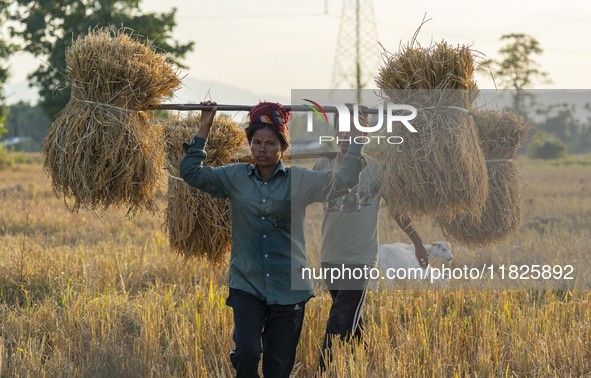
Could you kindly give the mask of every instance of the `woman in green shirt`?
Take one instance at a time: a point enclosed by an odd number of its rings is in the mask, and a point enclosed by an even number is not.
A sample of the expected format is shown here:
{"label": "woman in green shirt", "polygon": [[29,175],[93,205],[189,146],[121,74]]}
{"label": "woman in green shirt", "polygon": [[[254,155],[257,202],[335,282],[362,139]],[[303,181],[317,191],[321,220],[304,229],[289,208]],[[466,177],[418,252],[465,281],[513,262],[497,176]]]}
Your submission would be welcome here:
{"label": "woman in green shirt", "polygon": [[[359,182],[361,145],[352,144],[343,162],[343,168],[336,173],[325,171],[318,172],[300,167],[285,167],[280,159],[289,145],[287,124],[292,116],[281,104],[261,102],[249,112],[249,125],[245,130],[255,164],[238,163],[216,168],[202,166],[206,157],[205,145],[217,109],[202,112],[200,129],[191,142],[182,145],[186,153],[180,163],[181,176],[188,184],[219,198],[229,198],[232,229],[232,246],[229,274],[229,296],[225,304],[233,308],[235,349],[229,354],[237,377],[258,377],[258,363],[264,349],[263,374],[267,377],[289,377],[295,360],[295,353],[303,322],[305,303],[313,294],[310,280],[302,278],[302,271],[306,266],[304,230],[304,218],[306,206],[314,202],[322,202],[332,190],[338,191],[352,188]],[[352,137],[362,134],[355,130]],[[216,105],[208,101],[203,105]]]}

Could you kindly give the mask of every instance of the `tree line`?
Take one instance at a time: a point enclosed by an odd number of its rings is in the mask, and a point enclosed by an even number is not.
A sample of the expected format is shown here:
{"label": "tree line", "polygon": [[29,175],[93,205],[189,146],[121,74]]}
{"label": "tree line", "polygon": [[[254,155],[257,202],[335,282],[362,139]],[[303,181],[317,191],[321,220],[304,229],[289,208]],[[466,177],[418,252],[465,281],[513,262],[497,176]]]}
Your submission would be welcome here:
{"label": "tree line", "polygon": [[550,159],[564,156],[567,152],[579,154],[591,152],[591,106],[588,102],[583,108],[587,114],[586,118],[580,116],[580,112],[574,104],[562,103],[547,105],[536,103],[536,94],[527,90],[537,84],[551,84],[550,74],[541,70],[541,66],[534,57],[544,53],[538,41],[531,36],[520,33],[504,34],[500,40],[506,43],[499,51],[500,59],[496,60],[491,59],[483,61],[479,68],[480,72],[489,72],[502,89],[511,89],[512,105],[505,109],[514,112],[524,117],[532,127],[526,146],[530,157]]}

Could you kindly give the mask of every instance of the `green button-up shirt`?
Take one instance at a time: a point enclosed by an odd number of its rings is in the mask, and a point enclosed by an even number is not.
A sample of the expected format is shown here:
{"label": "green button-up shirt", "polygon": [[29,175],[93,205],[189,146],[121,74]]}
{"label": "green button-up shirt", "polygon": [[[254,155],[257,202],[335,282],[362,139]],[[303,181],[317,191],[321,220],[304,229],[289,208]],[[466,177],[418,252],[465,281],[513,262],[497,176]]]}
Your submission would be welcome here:
{"label": "green button-up shirt", "polygon": [[[302,279],[301,269],[307,267],[305,251],[304,222],[306,206],[314,202],[321,202],[333,191],[350,189],[357,185],[361,168],[361,145],[353,144],[349,149],[341,169],[335,174],[329,171],[314,171],[300,167],[286,167],[280,162],[271,178],[265,182],[260,178],[258,166],[244,163],[232,164],[216,168],[204,166],[202,162],[206,159],[205,147],[206,139],[194,136],[190,144],[183,143],[185,153],[180,164],[180,173],[185,182],[217,198],[229,198],[232,229],[232,243],[229,276],[229,287],[239,289],[252,294],[270,304],[284,305],[298,303],[311,297],[313,293],[309,278]],[[301,290],[292,290],[292,280],[294,288]]]}

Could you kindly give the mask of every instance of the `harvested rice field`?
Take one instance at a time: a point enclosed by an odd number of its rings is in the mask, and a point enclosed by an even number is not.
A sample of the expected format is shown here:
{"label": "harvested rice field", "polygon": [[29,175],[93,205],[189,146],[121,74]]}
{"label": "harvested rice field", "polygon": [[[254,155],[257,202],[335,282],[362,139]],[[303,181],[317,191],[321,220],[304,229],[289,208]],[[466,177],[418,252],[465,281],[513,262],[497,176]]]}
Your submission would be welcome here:
{"label": "harvested rice field", "polygon": [[[62,198],[56,198],[41,162],[33,162],[0,171],[0,377],[234,377],[228,354],[232,347],[232,310],[224,305],[227,294],[227,267],[214,267],[194,260],[187,263],[171,251],[163,226],[165,214],[140,211],[131,222],[124,210],[110,209],[100,217],[81,208],[75,217],[67,209]],[[432,290],[428,291],[370,291],[363,310],[366,345],[337,345],[334,361],[325,377],[591,377],[591,293],[587,291]],[[580,256],[589,253],[591,241],[591,157],[544,162],[519,158],[516,163],[528,185],[521,192],[522,218],[520,233],[493,247],[471,248],[452,243],[454,259],[450,266],[464,266],[476,261],[527,261],[531,264],[547,255]],[[314,377],[330,303],[329,293],[320,290],[308,304],[293,377]],[[321,241],[322,206],[314,205],[307,211],[306,232],[309,255],[317,255]],[[380,228],[380,243],[409,242],[405,234],[388,217],[384,207]],[[435,223],[427,219],[415,225],[424,242],[447,240]],[[580,259],[571,263],[578,269],[591,269],[588,261]],[[160,210],[166,208],[165,197],[160,193],[154,197]]]}

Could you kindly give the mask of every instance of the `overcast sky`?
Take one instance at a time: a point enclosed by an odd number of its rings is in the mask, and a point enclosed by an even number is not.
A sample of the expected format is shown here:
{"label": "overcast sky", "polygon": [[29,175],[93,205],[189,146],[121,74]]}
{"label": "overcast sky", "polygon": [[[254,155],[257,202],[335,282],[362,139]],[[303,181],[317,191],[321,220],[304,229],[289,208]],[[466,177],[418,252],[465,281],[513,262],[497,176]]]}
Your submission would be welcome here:
{"label": "overcast sky", "polygon": [[[325,12],[325,0],[275,1],[268,0],[240,1],[236,0],[218,1],[142,0],[141,5],[143,11],[166,11],[177,7],[177,26],[173,36],[181,42],[195,41],[195,51],[189,54],[184,63],[190,67],[183,72],[199,80],[219,82],[261,93],[289,97],[291,89],[316,88],[329,88],[337,38],[342,0],[328,0],[328,16]],[[468,44],[488,57],[495,59],[502,44],[498,39],[505,33],[527,33],[539,41],[544,53],[536,58],[555,83],[548,85],[538,85],[534,88],[591,89],[591,1],[503,0],[449,0],[445,1],[425,0],[401,1],[374,0],[379,42],[390,51],[397,51],[400,44],[409,41],[425,14],[431,19],[421,30],[418,40],[422,45],[429,45],[431,41],[445,40],[452,44]],[[35,58],[19,53],[11,62],[11,77],[8,83],[22,83],[40,62]],[[492,80],[478,75],[478,83],[481,88],[493,88]]]}

